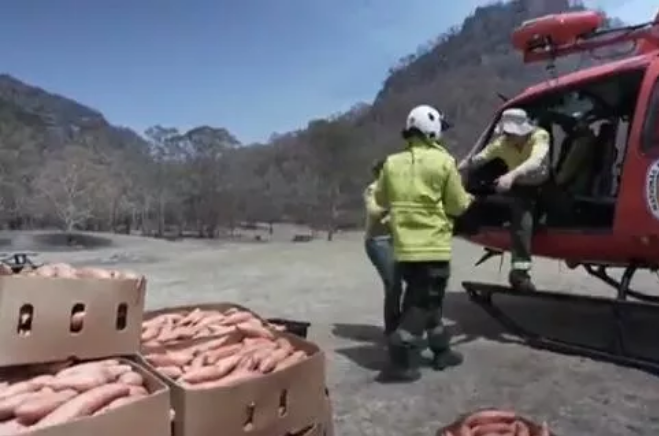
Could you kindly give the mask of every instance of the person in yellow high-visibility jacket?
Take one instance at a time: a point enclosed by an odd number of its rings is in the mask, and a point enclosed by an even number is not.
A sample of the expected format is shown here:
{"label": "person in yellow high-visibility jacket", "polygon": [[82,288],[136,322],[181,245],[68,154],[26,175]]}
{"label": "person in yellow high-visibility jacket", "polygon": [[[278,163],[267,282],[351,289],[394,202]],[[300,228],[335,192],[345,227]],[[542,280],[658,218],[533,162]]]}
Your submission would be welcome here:
{"label": "person in yellow high-visibility jacket", "polygon": [[[454,159],[438,142],[446,125],[442,114],[431,106],[423,105],[413,109],[408,116],[403,136],[406,141],[405,150],[387,157],[375,189],[375,200],[389,212],[395,259],[406,286],[401,320],[397,328],[388,338],[389,363],[383,370],[379,377],[381,381],[414,381],[420,377],[419,365],[421,352],[427,345],[433,353],[433,367],[440,370],[460,364],[463,358],[460,354],[450,349],[448,335],[442,323],[443,303],[450,272],[452,233],[452,218],[460,216],[470,205],[472,197],[465,191]],[[423,339],[427,333],[427,344]]]}

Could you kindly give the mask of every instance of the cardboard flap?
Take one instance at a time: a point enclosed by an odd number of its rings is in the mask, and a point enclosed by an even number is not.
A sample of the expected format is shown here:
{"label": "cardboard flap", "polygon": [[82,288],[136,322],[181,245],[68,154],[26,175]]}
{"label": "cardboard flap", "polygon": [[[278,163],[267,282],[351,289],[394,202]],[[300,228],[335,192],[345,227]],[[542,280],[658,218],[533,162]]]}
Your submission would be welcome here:
{"label": "cardboard flap", "polygon": [[[16,365],[58,360],[74,357],[81,359],[89,359],[138,353],[145,297],[145,280],[83,279],[13,277],[0,277],[0,341],[3,351],[0,355],[0,366]],[[84,310],[84,317],[78,331],[72,331],[72,314],[73,310]]]}

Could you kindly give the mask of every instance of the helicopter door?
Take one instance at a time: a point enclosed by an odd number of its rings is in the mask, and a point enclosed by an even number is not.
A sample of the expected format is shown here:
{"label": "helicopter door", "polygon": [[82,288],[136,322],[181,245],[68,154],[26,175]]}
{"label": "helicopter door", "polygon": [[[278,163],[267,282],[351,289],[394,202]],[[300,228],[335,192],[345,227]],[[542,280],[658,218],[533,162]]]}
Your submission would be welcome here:
{"label": "helicopter door", "polygon": [[640,91],[630,132],[627,153],[622,169],[620,184],[620,193],[616,212],[615,225],[615,230],[631,235],[636,235],[645,238],[649,237],[656,238],[659,234],[659,60],[654,60],[647,69]]}

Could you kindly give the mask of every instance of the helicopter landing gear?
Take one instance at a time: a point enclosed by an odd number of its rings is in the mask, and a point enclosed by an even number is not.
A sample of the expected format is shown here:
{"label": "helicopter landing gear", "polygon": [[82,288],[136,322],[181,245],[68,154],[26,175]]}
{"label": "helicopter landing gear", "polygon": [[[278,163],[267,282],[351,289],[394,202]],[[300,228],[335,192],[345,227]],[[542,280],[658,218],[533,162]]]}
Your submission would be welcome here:
{"label": "helicopter landing gear", "polygon": [[[659,298],[638,293],[629,289],[630,282],[638,267],[628,266],[619,282],[607,275],[604,267],[593,269],[597,273],[591,275],[616,288],[617,294],[615,299],[540,290],[531,293],[517,291],[505,286],[495,284],[475,282],[463,282],[462,285],[471,300],[483,309],[504,327],[532,347],[570,355],[576,355],[638,369],[659,375],[659,361],[651,358],[635,355],[628,350],[625,337],[626,316],[631,310],[659,313]],[[575,304],[588,305],[609,308],[613,316],[612,335],[612,344],[608,347],[591,346],[553,337],[541,335],[523,327],[494,304],[494,294],[501,294],[520,297],[558,301]],[[628,297],[636,298],[643,301],[629,301]],[[587,271],[589,266],[584,265]],[[643,299],[636,296],[642,295]]]}

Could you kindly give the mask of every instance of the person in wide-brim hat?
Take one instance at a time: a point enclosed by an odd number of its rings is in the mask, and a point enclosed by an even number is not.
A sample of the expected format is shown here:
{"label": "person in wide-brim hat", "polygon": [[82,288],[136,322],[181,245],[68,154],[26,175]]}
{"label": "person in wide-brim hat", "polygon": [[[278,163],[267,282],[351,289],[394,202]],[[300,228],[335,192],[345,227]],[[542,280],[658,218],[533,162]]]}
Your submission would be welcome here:
{"label": "person in wide-brim hat", "polygon": [[516,188],[511,194],[511,253],[512,262],[509,280],[512,287],[519,290],[531,291],[535,289],[529,274],[532,265],[531,242],[533,231],[533,212],[538,186],[548,180],[550,169],[550,135],[546,130],[537,126],[529,117],[526,111],[520,108],[510,108],[503,111],[495,130],[495,138],[478,153],[460,163],[459,170],[470,170],[495,160],[502,161],[507,171],[495,181],[495,188],[500,193],[509,193],[515,184]]}

